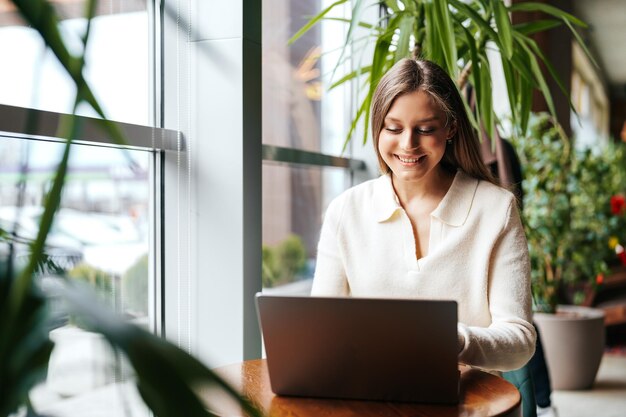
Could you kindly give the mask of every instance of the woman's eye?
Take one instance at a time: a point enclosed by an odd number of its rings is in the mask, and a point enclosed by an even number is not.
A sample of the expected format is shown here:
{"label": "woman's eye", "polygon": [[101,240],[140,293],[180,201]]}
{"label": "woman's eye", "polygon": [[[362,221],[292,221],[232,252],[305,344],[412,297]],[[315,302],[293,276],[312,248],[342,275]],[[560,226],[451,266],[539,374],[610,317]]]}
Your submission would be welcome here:
{"label": "woman's eye", "polygon": [[435,133],[436,129],[430,128],[426,129],[417,129],[417,133],[421,135],[431,135]]}
{"label": "woman's eye", "polygon": [[402,130],[400,128],[388,127],[386,127],[385,130],[391,133],[398,133]]}

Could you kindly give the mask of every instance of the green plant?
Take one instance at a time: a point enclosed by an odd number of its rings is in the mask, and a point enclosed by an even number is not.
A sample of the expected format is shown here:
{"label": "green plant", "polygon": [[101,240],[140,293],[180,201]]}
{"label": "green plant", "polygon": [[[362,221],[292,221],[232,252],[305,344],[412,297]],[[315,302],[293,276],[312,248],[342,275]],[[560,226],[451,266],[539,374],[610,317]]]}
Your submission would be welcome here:
{"label": "green plant", "polygon": [[299,236],[291,234],[275,248],[263,244],[262,250],[263,268],[262,278],[264,287],[268,288],[281,283],[285,283],[293,281],[297,273],[302,271],[306,264],[306,249],[302,240]]}
{"label": "green plant", "polygon": [[[344,21],[349,24],[342,52],[335,69],[348,59],[360,64],[361,55],[368,45],[374,45],[371,63],[357,67],[331,85],[331,89],[348,82],[357,82],[366,93],[359,103],[344,145],[350,140],[359,120],[363,119],[363,143],[367,138],[370,108],[374,91],[382,75],[398,60],[411,56],[422,57],[438,63],[456,81],[460,91],[469,83],[475,93],[477,105],[475,109],[476,118],[468,111],[476,130],[482,124],[489,137],[493,137],[496,121],[492,103],[491,64],[487,54],[489,43],[495,45],[500,52],[510,106],[510,112],[515,133],[525,133],[530,113],[533,90],[539,88],[552,115],[556,117],[552,97],[540,66],[543,64],[568,98],[569,94],[555,70],[531,35],[562,25],[567,26],[583,49],[594,63],[574,26],[587,27],[580,19],[548,4],[531,2],[517,3],[507,8],[503,0],[386,0],[373,4],[382,8],[383,16],[378,22],[366,22],[362,17],[369,1],[354,0],[351,20],[327,17],[330,12],[348,2],[348,0],[338,0],[314,17],[291,38],[290,42],[294,42],[316,24],[325,19]],[[520,11],[541,11],[551,18],[528,23],[512,24],[508,14]],[[356,34],[363,31],[367,32],[365,36]]]}
{"label": "green plant", "polygon": [[[611,197],[624,192],[625,186],[623,182],[616,182],[615,179],[623,178],[626,173],[626,166],[623,159],[624,149],[623,144],[611,144],[595,152],[590,149],[576,153],[572,169],[573,173],[572,216],[571,228],[573,233],[572,250],[571,256],[573,264],[577,266],[578,279],[584,281],[587,277],[589,282],[588,286],[594,287],[597,283],[595,277],[609,272],[609,265],[614,264],[617,260],[614,249],[610,247],[610,242],[613,237],[622,235],[621,240],[624,241],[624,232],[626,225],[626,216],[612,213],[611,206]],[[574,302],[582,302],[584,298],[582,291],[577,291],[574,298]]]}
{"label": "green plant", "polygon": [[[52,265],[46,254],[46,240],[59,205],[67,170],[72,141],[81,128],[74,114],[62,118],[57,136],[67,141],[52,184],[46,196],[44,213],[41,218],[36,239],[27,243],[29,251],[28,260],[25,265],[15,265],[15,247],[25,242],[11,232],[0,228],[0,417],[8,416],[26,407],[31,415],[37,415],[30,407],[29,393],[33,386],[44,378],[53,345],[48,336],[54,322],[49,306],[51,296],[63,298],[70,314],[77,314],[87,329],[101,333],[112,346],[125,354],[135,371],[137,388],[145,402],[157,416],[210,416],[214,414],[206,408],[198,393],[198,389],[207,385],[214,385],[236,401],[246,413],[252,416],[260,416],[258,409],[198,360],[172,344],[134,325],[125,322],[101,305],[91,292],[85,292],[71,280],[55,279],[43,290],[38,272]],[[92,18],[95,14],[97,1],[89,0],[86,5],[87,26],[82,38],[83,54],[76,56],[70,53],[60,34],[58,18],[49,0],[13,0],[16,9],[27,24],[37,31],[76,85],[74,110],[82,103],[88,103],[102,119],[98,122],[103,130],[120,145],[125,142],[118,125],[107,120],[83,74]],[[26,131],[34,131],[36,120],[30,118]]]}
{"label": "green plant", "polygon": [[[65,275],[69,278],[88,287],[94,296],[107,307],[111,309],[115,309],[115,298],[113,282],[113,278],[109,273],[83,262],[70,269]],[[69,314],[69,323],[83,328],[87,324],[81,319],[80,314]]]}
{"label": "green plant", "polygon": [[122,289],[124,308],[130,310],[132,313],[144,316],[148,314],[148,306],[146,300],[145,294],[148,294],[148,255],[146,254],[138,259],[122,276]]}
{"label": "green plant", "polygon": [[609,146],[595,153],[590,150],[574,151],[570,142],[552,122],[551,117],[544,114],[531,118],[528,135],[513,140],[523,167],[523,183],[524,197],[522,214],[530,251],[532,287],[536,309],[546,312],[555,312],[557,304],[566,302],[565,294],[570,290],[575,290],[573,302],[582,302],[584,290],[591,291],[596,284],[596,276],[608,272],[608,263],[616,257],[609,247],[609,240],[619,227],[620,219],[611,214],[610,198],[625,186],[619,182],[626,174],[626,167],[623,163],[624,150],[622,145]]}
{"label": "green plant", "polygon": [[95,294],[105,301],[106,305],[112,303],[112,290],[113,292],[112,278],[110,274],[100,269],[85,263],[81,263],[66,273],[68,277],[88,284],[93,289]]}
{"label": "green plant", "polygon": [[262,283],[264,288],[270,288],[274,286],[277,281],[279,275],[276,257],[273,248],[267,245],[262,245]]}

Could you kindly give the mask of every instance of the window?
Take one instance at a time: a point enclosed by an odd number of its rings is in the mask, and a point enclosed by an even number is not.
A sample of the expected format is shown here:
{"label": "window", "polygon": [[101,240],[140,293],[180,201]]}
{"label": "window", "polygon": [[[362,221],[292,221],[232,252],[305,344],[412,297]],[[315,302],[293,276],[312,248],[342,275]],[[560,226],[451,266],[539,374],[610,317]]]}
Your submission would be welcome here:
{"label": "window", "polygon": [[[74,145],[61,203],[47,241],[47,256],[70,278],[91,286],[100,302],[122,316],[146,328],[150,328],[149,293],[149,255],[150,153],[145,151],[132,151],[83,145]],[[77,325],[81,317],[63,316],[49,335],[56,345],[50,359],[47,378],[32,394],[33,403],[38,410],[47,414],[82,415],[81,411],[67,407],[87,407],[91,398],[107,398],[106,392],[129,377],[129,369],[120,356],[112,352],[102,336],[82,330]],[[4,136],[0,142],[0,158],[3,167],[0,176],[0,227],[5,230],[14,230],[21,239],[35,239],[43,209],[43,200],[52,180],[65,145],[61,143],[18,139]],[[29,254],[25,246],[18,245],[16,252],[18,262]],[[116,407],[123,416],[120,402]],[[52,305],[53,310],[59,305],[55,301]]]}
{"label": "window", "polygon": [[264,288],[280,287],[291,292],[308,294],[315,266],[314,259],[322,221],[322,214],[331,199],[351,184],[350,171],[345,168],[329,166],[320,166],[304,164],[294,165],[283,163],[278,164],[267,161],[263,167],[263,178],[266,185],[263,202],[264,217],[263,244],[263,267],[262,276]]}
{"label": "window", "polygon": [[315,266],[316,250],[324,210],[332,199],[353,184],[353,172],[364,169],[363,163],[345,157],[351,155],[350,148],[342,155],[343,142],[350,125],[350,91],[346,86],[327,91],[332,79],[339,80],[349,62],[335,69],[347,26],[343,22],[325,21],[312,29],[290,46],[287,41],[312,17],[330,5],[332,1],[310,2],[297,2],[286,0],[263,1],[263,87],[263,134],[264,154],[263,177],[263,285],[266,290],[308,294]]}
{"label": "window", "polygon": [[[149,79],[149,22],[146,2],[138,0],[100,2],[97,16],[93,19],[87,56],[86,78],[92,87],[108,118],[112,120],[145,125],[149,124],[150,105]],[[72,113],[75,87],[52,53],[45,46],[39,34],[23,22],[8,0],[0,0],[0,55],[12,59],[4,59],[0,71],[0,103],[10,105],[64,113]],[[79,0],[70,2],[55,1],[57,14],[62,19],[61,32],[72,53],[83,52],[80,37],[85,29],[86,21],[83,17],[86,1]],[[78,114],[95,117],[94,113],[89,107],[78,108]]]}
{"label": "window", "polygon": [[578,44],[572,43],[573,67],[571,81],[571,90],[572,102],[578,114],[578,116],[571,110],[571,124],[575,139],[577,149],[596,148],[598,144],[604,145],[608,144],[609,130],[609,101],[605,89],[594,68]]}
{"label": "window", "polygon": [[[129,143],[123,149],[95,127],[93,111],[86,107],[78,108],[84,127],[72,148],[68,172],[59,210],[48,238],[47,253],[53,263],[70,277],[91,286],[101,301],[129,320],[153,330],[160,328],[160,269],[156,259],[160,239],[158,225],[160,190],[160,163],[163,150],[175,150],[178,137],[176,132],[146,126],[156,121],[155,91],[150,90],[155,70],[152,41],[155,21],[151,3],[139,0],[116,0],[101,3],[93,20],[87,59],[86,77],[109,119],[117,121]],[[0,53],[4,57],[0,70],[0,228],[13,231],[25,242],[36,235],[43,204],[65,144],[56,137],[61,113],[71,113],[75,91],[72,82],[51,52],[47,51],[38,34],[20,20],[10,1],[0,0]],[[30,394],[33,404],[40,413],[69,416],[90,414],[94,405],[106,404],[107,415],[149,415],[129,378],[131,371],[119,354],[111,350],[100,336],[74,327],[78,317],[60,317],[58,324],[49,334],[55,345],[49,364],[47,379]],[[62,21],[62,35],[76,53],[81,47],[79,37],[85,27],[84,11],[86,1],[52,1]],[[37,114],[39,121],[35,127],[26,124],[28,114]],[[26,246],[17,244],[17,256],[26,257]],[[0,245],[0,255],[7,249]]]}
{"label": "window", "polygon": [[[285,124],[275,123],[272,131],[264,130],[265,143],[261,145],[261,101],[286,92],[262,81],[262,48],[270,39],[265,32],[273,23],[261,25],[262,9],[295,17],[290,27],[271,43],[286,50],[287,38],[306,21],[306,16],[331,4],[326,0],[311,10],[290,1],[235,0],[215,7],[202,0],[176,1],[112,0],[100,2],[95,21],[119,31],[124,42],[114,45],[86,72],[110,119],[117,120],[127,133],[133,155],[147,155],[149,239],[149,314],[151,327],[213,367],[260,356],[261,340],[254,305],[254,294],[261,289],[261,224],[285,224],[267,243],[272,247],[295,231],[306,244],[305,266],[312,272],[320,219],[328,201],[363,175],[363,162],[354,159],[354,152],[342,153],[343,138],[349,126],[350,93],[336,88],[330,97],[320,88],[332,70],[333,59],[324,59],[341,38],[321,27],[290,61],[305,78],[319,72],[319,77],[299,80],[306,100],[305,111],[292,112]],[[55,94],[53,88],[65,82],[60,74],[50,75],[55,61],[36,47],[10,48],[18,39],[11,34],[11,42],[0,42],[0,52],[11,57],[11,64],[0,67],[0,134],[21,144],[35,140],[53,141],[59,114],[70,110],[71,90]],[[274,184],[267,201],[280,206],[274,219],[262,220],[261,173],[282,176],[293,187],[306,187],[304,197],[279,200],[279,191]],[[77,38],[84,1],[51,0],[64,20],[64,36]],[[88,109],[79,109],[87,126],[76,145],[113,147],[110,140],[93,127]],[[28,32],[7,0],[0,0],[0,31]],[[24,121],[28,109],[36,109],[45,121],[35,133],[25,134]],[[277,67],[263,56],[264,75],[269,76]],[[40,71],[31,71],[22,80],[19,68],[29,71],[35,61]],[[316,59],[314,44],[329,49]],[[72,198],[86,187],[69,185]],[[301,207],[307,207],[309,219],[295,214]],[[91,41],[95,46],[98,31],[93,31]],[[266,104],[264,113],[277,112]],[[271,92],[262,96],[261,85]],[[131,105],[118,101],[121,94]],[[347,27],[336,22],[336,31]],[[285,72],[276,72],[273,77],[284,76]],[[284,216],[288,209],[294,218]],[[93,60],[101,55],[94,50]],[[135,70],[142,75],[130,77]],[[336,76],[346,72],[339,68]],[[15,189],[13,181],[7,189]]]}

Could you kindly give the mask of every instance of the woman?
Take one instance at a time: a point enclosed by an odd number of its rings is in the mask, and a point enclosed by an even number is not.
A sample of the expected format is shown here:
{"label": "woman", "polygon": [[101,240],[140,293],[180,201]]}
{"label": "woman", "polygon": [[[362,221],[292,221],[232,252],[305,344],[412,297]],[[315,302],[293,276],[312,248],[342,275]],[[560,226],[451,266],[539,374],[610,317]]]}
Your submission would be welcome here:
{"label": "woman", "polygon": [[440,67],[430,61],[405,59],[395,64],[381,80],[373,96],[371,127],[382,176],[347,190],[330,204],[326,213],[318,248],[318,259],[312,291],[313,296],[394,297],[410,298],[453,299],[458,302],[459,362],[486,369],[505,371],[519,368],[528,361],[534,350],[536,334],[531,321],[530,269],[526,241],[513,194],[495,184],[480,158],[479,147],[455,84]]}

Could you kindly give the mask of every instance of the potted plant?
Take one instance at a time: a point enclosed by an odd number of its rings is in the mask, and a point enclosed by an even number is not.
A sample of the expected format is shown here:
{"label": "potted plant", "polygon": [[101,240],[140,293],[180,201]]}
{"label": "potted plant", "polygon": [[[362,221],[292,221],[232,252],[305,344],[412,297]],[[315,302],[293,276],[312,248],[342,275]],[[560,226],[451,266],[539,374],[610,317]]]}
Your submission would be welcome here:
{"label": "potted plant", "polygon": [[[332,83],[329,89],[351,82],[356,83],[356,90],[362,91],[344,146],[351,138],[359,121],[363,120],[363,144],[367,139],[371,100],[380,78],[394,64],[402,58],[419,57],[434,61],[446,70],[461,91],[471,85],[476,105],[468,114],[477,131],[485,130],[487,138],[493,138],[497,120],[493,110],[491,71],[492,59],[488,55],[488,49],[497,49],[500,53],[509,103],[513,129],[516,134],[526,132],[530,114],[533,90],[538,89],[544,97],[551,114],[556,118],[552,97],[540,66],[542,63],[565,95],[569,97],[568,90],[561,81],[552,65],[534,40],[533,35],[563,25],[567,26],[592,63],[596,64],[574,26],[585,28],[586,24],[574,16],[548,4],[536,2],[522,2],[507,6],[503,0],[439,0],[435,1],[417,0],[387,0],[375,2],[363,0],[338,0],[314,17],[291,38],[290,43],[294,42],[316,24],[325,19],[345,21],[349,25],[341,54],[335,69],[349,58],[354,64],[363,62],[363,52],[371,47],[373,51],[370,62],[354,66],[350,72]],[[550,18],[528,23],[512,24],[508,14],[527,11],[541,12]],[[351,19],[330,18],[329,13],[347,3],[353,5]],[[379,21],[366,17],[368,8],[379,7]],[[462,95],[468,110],[470,106],[470,98]],[[491,44],[496,48],[487,48]]]}
{"label": "potted plant", "polygon": [[541,333],[553,387],[557,389],[584,389],[592,385],[600,363],[604,347],[604,319],[602,310],[579,306],[601,281],[608,270],[608,262],[616,257],[608,245],[618,223],[611,212],[610,199],[616,192],[618,173],[625,168],[617,162],[623,150],[614,146],[594,153],[590,150],[575,151],[570,140],[566,138],[548,115],[539,115],[531,120],[528,135],[514,140],[522,165],[524,198],[522,215],[529,246],[533,295],[536,312],[535,319]]}

